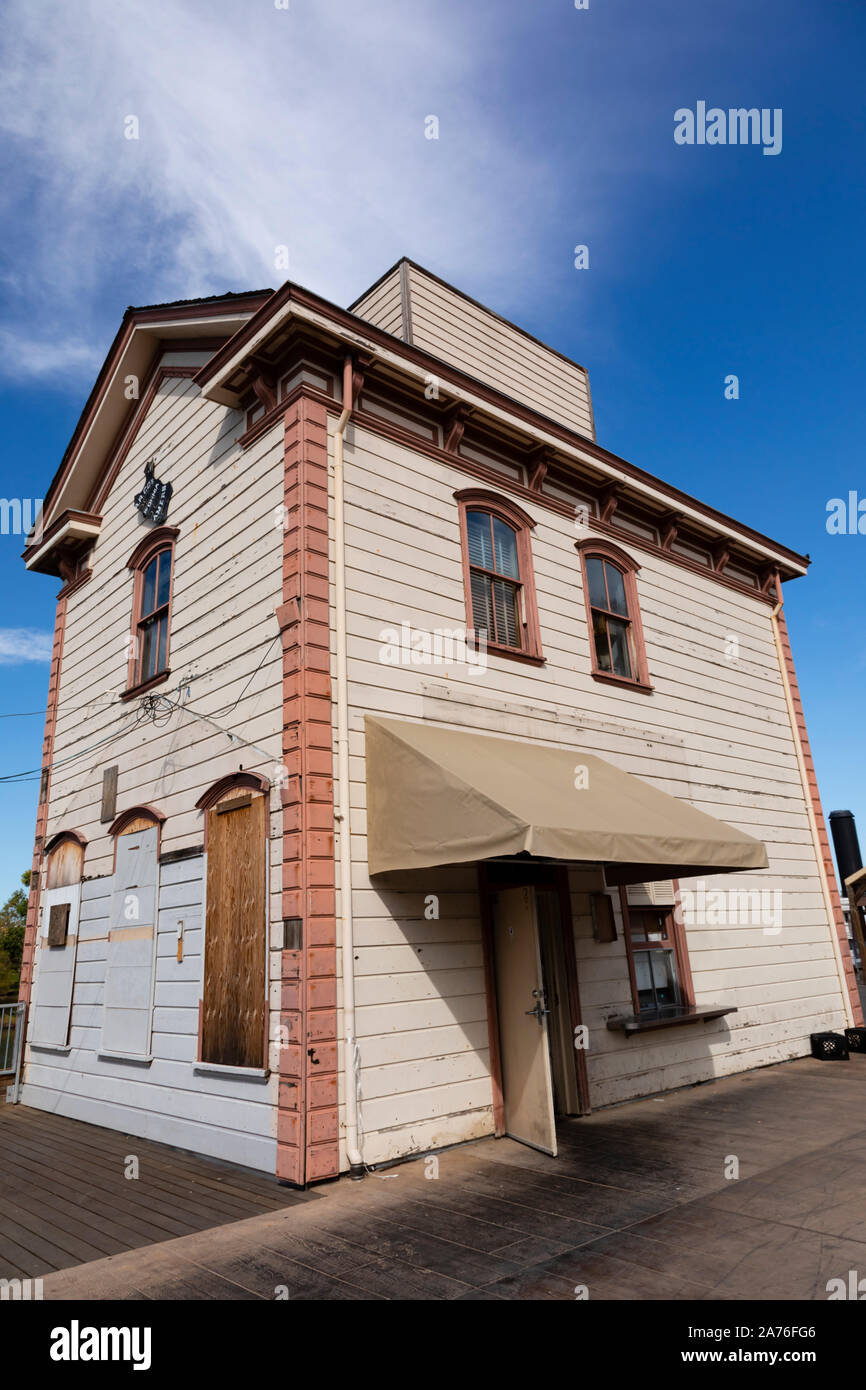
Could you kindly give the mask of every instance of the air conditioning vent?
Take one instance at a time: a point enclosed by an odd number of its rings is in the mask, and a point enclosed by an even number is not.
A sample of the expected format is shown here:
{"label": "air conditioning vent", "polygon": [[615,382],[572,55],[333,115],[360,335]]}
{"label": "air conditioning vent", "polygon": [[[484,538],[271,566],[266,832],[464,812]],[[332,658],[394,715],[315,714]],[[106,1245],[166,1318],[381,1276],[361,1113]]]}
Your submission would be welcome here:
{"label": "air conditioning vent", "polygon": [[661,880],[630,885],[627,888],[627,901],[630,906],[638,907],[661,906],[672,906],[675,902],[675,894],[673,880]]}

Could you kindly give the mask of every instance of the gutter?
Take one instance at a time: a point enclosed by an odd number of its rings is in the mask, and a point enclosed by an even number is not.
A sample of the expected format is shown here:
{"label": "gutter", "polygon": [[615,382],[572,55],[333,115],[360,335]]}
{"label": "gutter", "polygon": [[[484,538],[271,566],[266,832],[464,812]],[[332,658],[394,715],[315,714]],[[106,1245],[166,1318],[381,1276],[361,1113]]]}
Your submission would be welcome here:
{"label": "gutter", "polygon": [[854,1027],[855,1021],[836,924],[834,907],[808,777],[796,716],[793,698],[784,655],[778,617],[783,607],[781,598],[771,612],[771,621],[790,725],[793,737],[813,846],[815,852],[825,909],[827,914],[847,1026]]}
{"label": "gutter", "polygon": [[346,1148],[351,1178],[358,1180],[364,1176],[364,1164],[359,1142],[360,1053],[355,1033],[355,998],[349,769],[349,742],[344,502],[344,435],[353,411],[353,357],[348,353],[344,360],[343,383],[343,407],[335,432],[334,471],[335,562],[335,607],[338,803],[335,809],[335,820],[339,829],[339,866],[344,1049],[344,1081],[346,1116]]}

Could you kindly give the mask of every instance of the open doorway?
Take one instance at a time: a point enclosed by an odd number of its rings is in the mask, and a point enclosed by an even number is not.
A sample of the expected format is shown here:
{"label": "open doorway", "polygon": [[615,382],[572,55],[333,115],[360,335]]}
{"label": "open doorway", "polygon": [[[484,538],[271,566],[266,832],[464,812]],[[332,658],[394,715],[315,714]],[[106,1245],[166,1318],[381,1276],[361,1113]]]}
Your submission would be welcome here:
{"label": "open doorway", "polygon": [[496,860],[480,867],[488,995],[495,1132],[555,1155],[557,1116],[585,1114],[589,1111],[585,1050],[575,1047],[575,1037],[581,1021],[567,874],[565,867]]}

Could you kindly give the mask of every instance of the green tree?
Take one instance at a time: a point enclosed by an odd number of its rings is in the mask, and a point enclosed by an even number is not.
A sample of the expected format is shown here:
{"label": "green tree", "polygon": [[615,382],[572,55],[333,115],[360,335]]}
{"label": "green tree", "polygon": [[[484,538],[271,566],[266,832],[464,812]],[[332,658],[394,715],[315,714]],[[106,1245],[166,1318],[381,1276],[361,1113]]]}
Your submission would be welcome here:
{"label": "green tree", "polygon": [[12,993],[18,989],[24,941],[30,870],[21,875],[22,888],[15,889],[0,910],[0,995]]}

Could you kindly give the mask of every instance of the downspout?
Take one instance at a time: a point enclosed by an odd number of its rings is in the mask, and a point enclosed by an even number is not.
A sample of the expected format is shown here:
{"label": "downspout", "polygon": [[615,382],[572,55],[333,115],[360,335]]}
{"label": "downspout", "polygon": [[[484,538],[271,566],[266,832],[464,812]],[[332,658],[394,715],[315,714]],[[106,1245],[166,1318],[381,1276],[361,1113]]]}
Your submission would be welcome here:
{"label": "downspout", "polygon": [[[771,614],[773,633],[786,702],[790,726],[792,733],[813,845],[815,851],[824,902],[830,928],[831,938],[846,1018],[848,1026],[854,1026],[854,1019],[837,930],[832,898],[809,783],[796,717],[796,713],[785,661],[778,618],[784,604],[780,597]],[[781,591],[777,581],[777,595]]]}
{"label": "downspout", "polygon": [[339,873],[341,916],[341,942],[344,1036],[344,1081],[346,1116],[345,1142],[351,1177],[357,1180],[364,1176],[364,1164],[359,1145],[359,1105],[360,1057],[355,1032],[355,997],[349,775],[349,739],[344,507],[344,470],[343,459],[344,437],[353,410],[353,357],[348,353],[344,360],[342,408],[335,435],[334,470],[336,674],[338,803],[334,815],[339,829]]}

